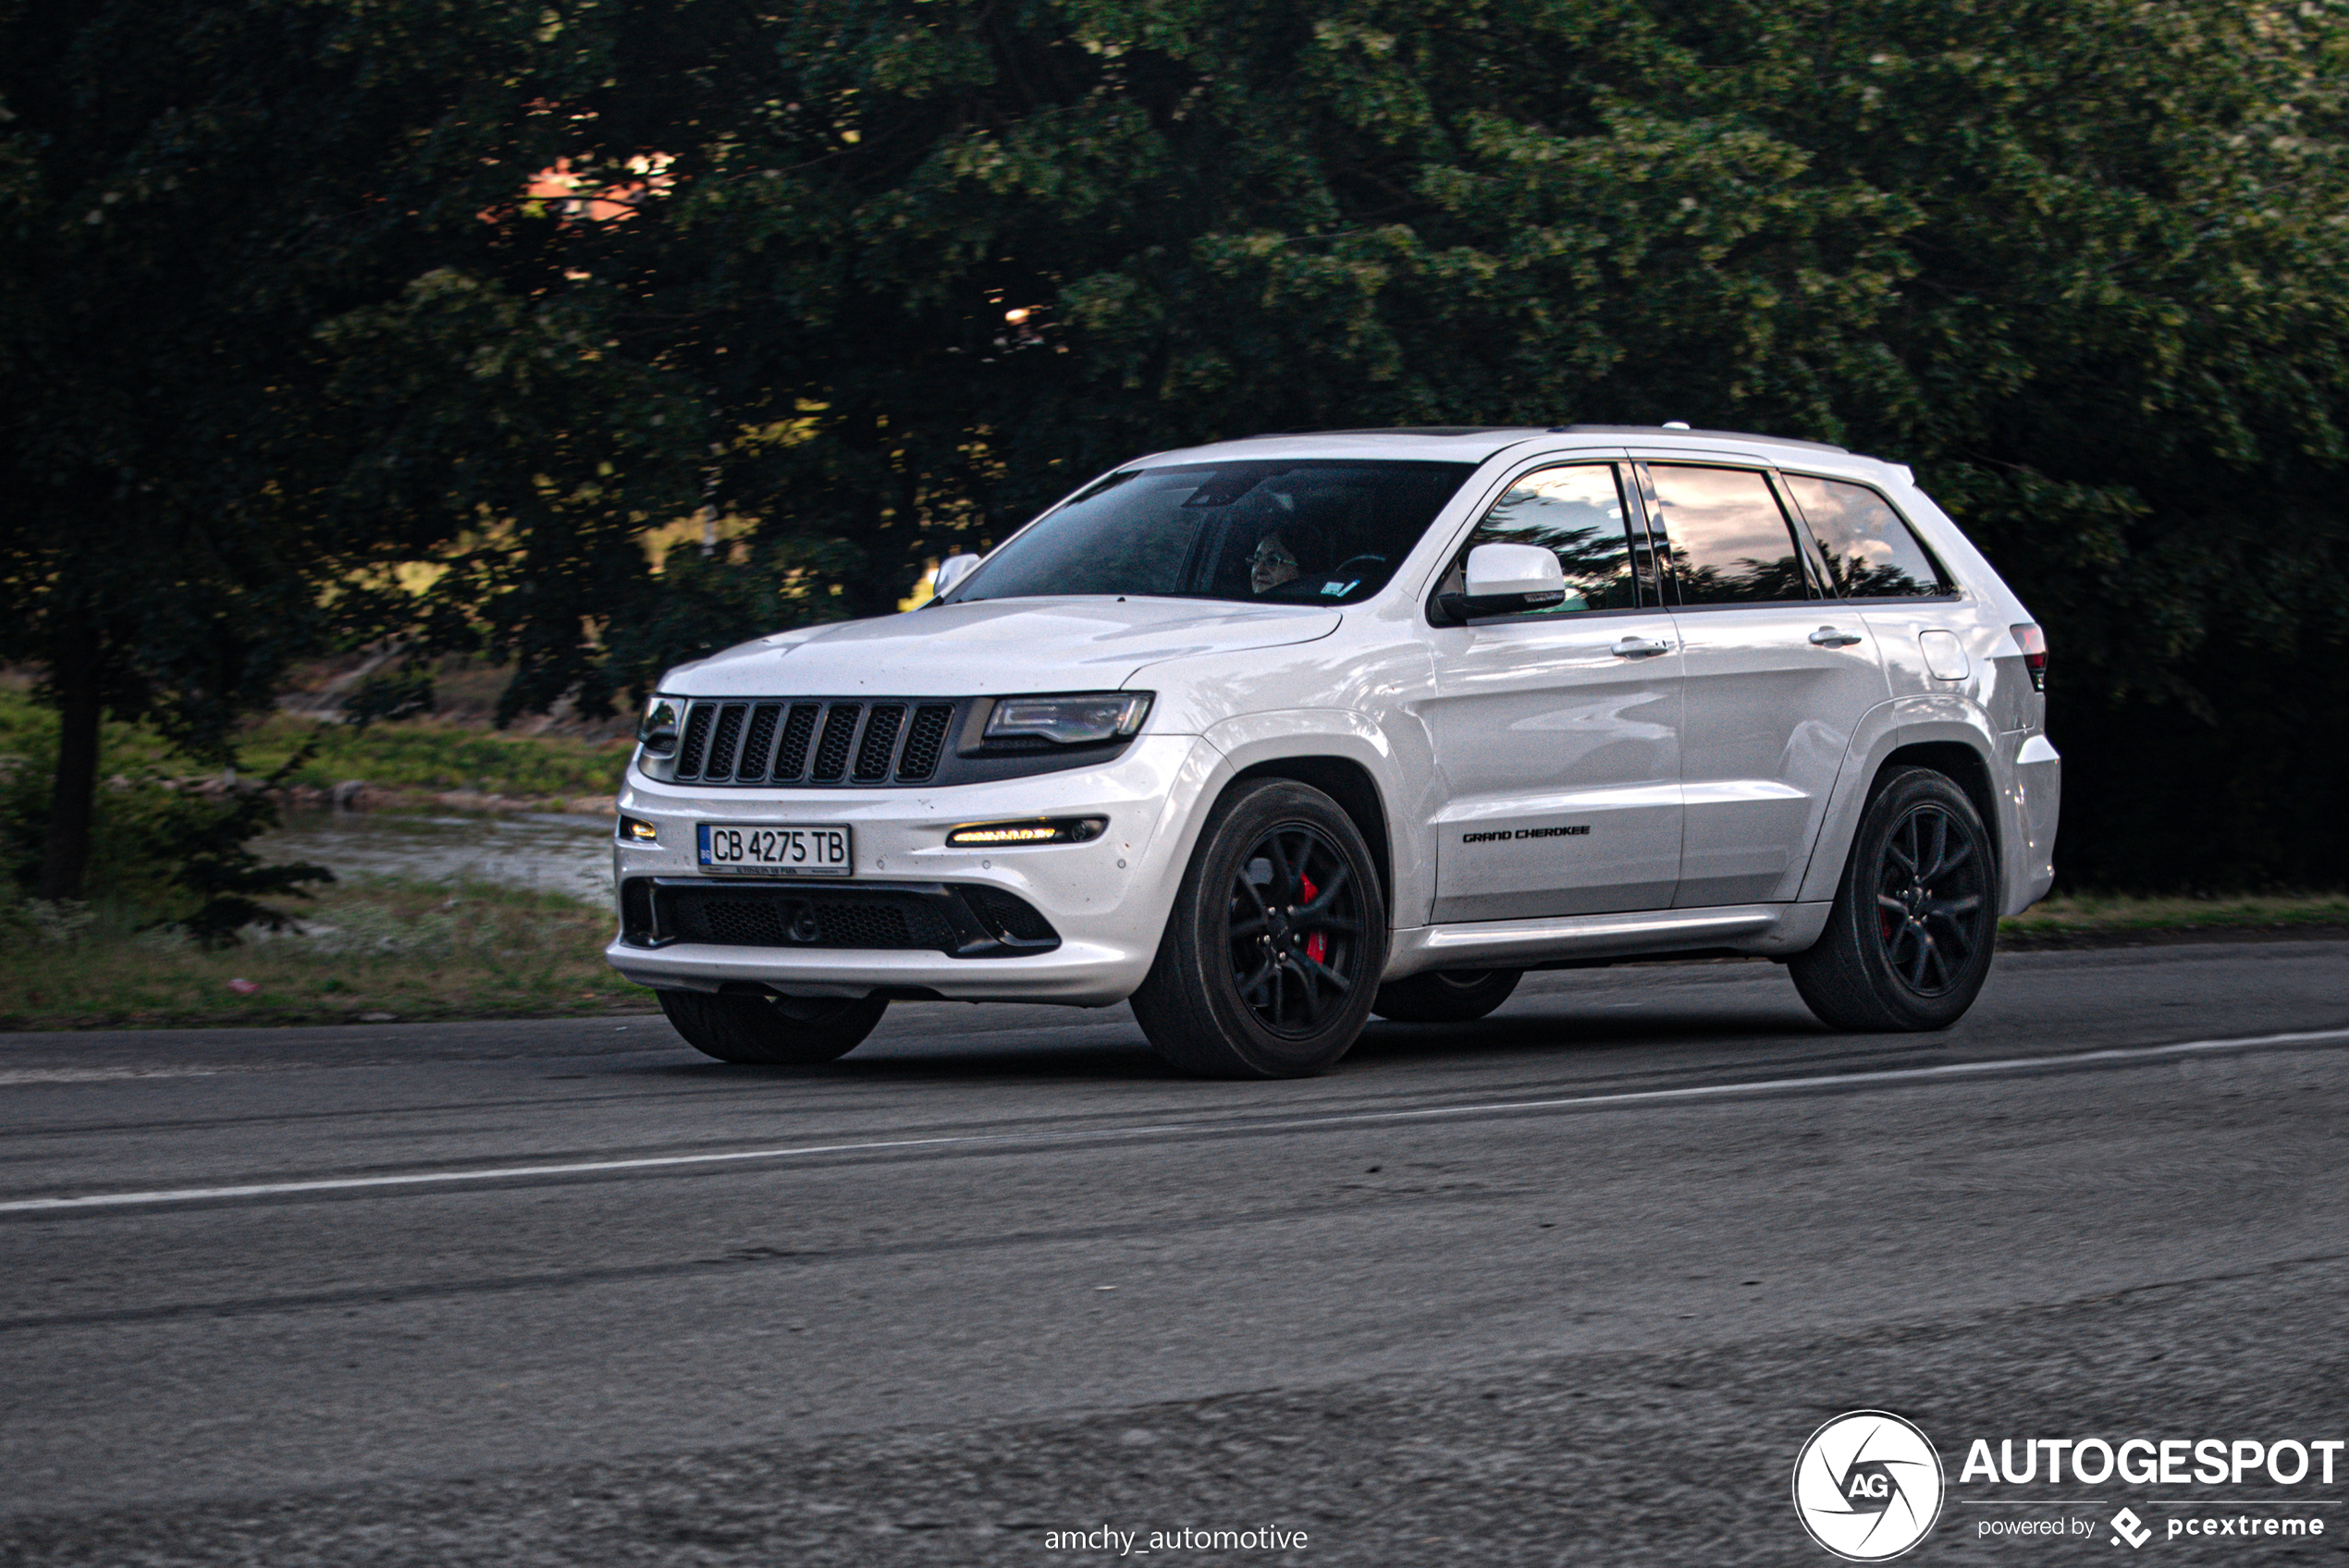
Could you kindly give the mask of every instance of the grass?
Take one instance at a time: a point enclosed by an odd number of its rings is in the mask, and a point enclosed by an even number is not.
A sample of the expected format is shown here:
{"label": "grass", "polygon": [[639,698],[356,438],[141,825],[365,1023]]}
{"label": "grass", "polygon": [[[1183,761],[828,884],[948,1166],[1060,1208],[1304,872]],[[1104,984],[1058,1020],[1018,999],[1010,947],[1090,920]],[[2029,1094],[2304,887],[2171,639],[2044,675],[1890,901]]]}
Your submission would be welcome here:
{"label": "grass", "polygon": [[2349,895],[2333,893],[2201,897],[2078,894],[2049,898],[2023,914],[2003,919],[1998,928],[2001,938],[2047,939],[2124,937],[2128,935],[2229,929],[2279,929],[2349,925]]}
{"label": "grass", "polygon": [[593,1015],[648,1010],[651,994],[621,979],[601,959],[612,927],[610,912],[562,894],[487,885],[351,878],[298,905],[299,931],[254,937],[236,948],[209,951],[160,933],[138,931],[127,913],[100,910],[82,928],[43,935],[19,929],[0,949],[0,1030],[337,1023],[363,1022]]}
{"label": "grass", "polygon": [[[376,787],[439,791],[472,790],[525,800],[555,801],[616,792],[631,747],[626,738],[597,740],[555,735],[515,735],[432,718],[412,719],[358,729],[277,712],[248,724],[237,747],[246,775],[265,775],[280,765],[305,741],[316,739],[320,749],[289,781],[326,790],[346,779],[360,779]],[[215,771],[212,765],[187,758],[150,729],[111,722],[105,726],[100,777],[181,777]],[[0,769],[13,763],[46,767],[55,760],[56,717],[19,688],[0,685]]]}

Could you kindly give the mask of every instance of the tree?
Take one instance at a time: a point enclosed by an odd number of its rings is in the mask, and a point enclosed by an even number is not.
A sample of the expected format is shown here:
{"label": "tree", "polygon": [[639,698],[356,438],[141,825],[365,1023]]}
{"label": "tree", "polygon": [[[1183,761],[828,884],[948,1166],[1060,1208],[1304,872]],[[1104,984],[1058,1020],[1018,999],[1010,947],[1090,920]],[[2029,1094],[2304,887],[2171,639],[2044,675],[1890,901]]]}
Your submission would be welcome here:
{"label": "tree", "polygon": [[[2348,302],[2340,11],[2206,0],[1900,0],[1854,12],[1826,0],[577,0],[550,7],[301,0],[50,8],[0,0],[0,371],[6,396],[3,656],[40,662],[67,721],[53,886],[73,881],[72,802],[87,802],[98,711],[142,712],[212,747],[295,650],[398,626],[516,661],[510,711],[569,697],[597,711],[676,661],[789,619],[888,610],[928,558],[991,541],[1091,473],[1140,451],[1270,429],[1405,423],[1690,421],[1833,439],[1912,465],[2035,606],[2054,642],[2057,735],[2073,758],[2066,860],[2091,880],[2180,883],[2349,877],[2349,831],[2320,802],[2349,784],[2324,735],[2348,715],[2349,542],[2338,503]],[[749,534],[655,577],[640,532],[698,508],[756,520]],[[390,575],[404,561],[437,573],[420,599]]]}
{"label": "tree", "polygon": [[430,0],[117,0],[71,6],[0,3],[0,574],[10,613],[0,626],[0,657],[38,664],[62,725],[41,893],[76,895],[85,874],[101,715],[151,719],[193,753],[228,758],[239,717],[268,700],[289,659],[399,622],[411,607],[381,580],[386,563],[445,554],[452,537],[446,517],[365,508],[348,498],[355,445],[385,460],[375,432],[354,432],[320,328],[358,310],[391,308],[413,279],[493,252],[498,237],[479,214],[510,196],[561,135],[533,108],[603,74],[593,22],[599,7],[460,6]]}
{"label": "tree", "polygon": [[[708,495],[762,521],[743,570],[773,579],[783,548],[828,547],[842,607],[881,612],[928,557],[999,536],[1061,491],[1134,452],[1264,429],[1399,423],[1688,421],[1838,440],[1914,465],[2044,616],[2057,649],[2057,731],[2077,740],[2067,860],[2095,879],[2187,881],[2349,876],[2349,838],[2316,802],[2349,782],[2318,737],[2344,710],[2342,474],[2345,319],[2341,13],[2206,0],[2052,0],[1991,8],[1937,0],[1870,6],[1577,0],[1238,5],[1224,0],[882,0],[775,11],[690,3],[634,6],[575,152],[606,170],[658,148],[674,185],[643,222],[572,231],[580,268],[614,280],[612,340],[699,388],[716,440]],[[704,615],[676,624],[704,640],[609,642],[617,685],[756,625]],[[2251,807],[2215,829],[2171,776]]]}

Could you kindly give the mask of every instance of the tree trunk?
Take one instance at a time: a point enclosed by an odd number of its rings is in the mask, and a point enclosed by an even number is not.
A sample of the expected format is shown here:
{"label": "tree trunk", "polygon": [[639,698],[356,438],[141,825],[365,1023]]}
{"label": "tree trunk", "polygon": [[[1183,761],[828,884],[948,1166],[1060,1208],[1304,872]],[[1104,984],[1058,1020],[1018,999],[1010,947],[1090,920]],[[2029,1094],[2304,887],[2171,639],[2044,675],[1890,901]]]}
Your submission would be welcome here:
{"label": "tree trunk", "polygon": [[77,615],[61,634],[50,675],[61,720],[57,764],[41,878],[40,897],[51,900],[81,898],[89,866],[103,708],[97,636],[85,619]]}

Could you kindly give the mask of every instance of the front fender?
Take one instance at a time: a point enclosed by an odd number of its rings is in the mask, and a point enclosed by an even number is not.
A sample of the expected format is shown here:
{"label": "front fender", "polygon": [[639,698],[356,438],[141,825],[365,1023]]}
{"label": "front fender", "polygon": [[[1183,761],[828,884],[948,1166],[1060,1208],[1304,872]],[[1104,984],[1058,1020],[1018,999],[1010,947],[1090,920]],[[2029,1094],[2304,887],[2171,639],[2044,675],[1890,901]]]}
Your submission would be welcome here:
{"label": "front fender", "polygon": [[1241,715],[1212,725],[1202,737],[1221,754],[1218,775],[1202,795],[1211,802],[1231,779],[1254,768],[1291,759],[1335,758],[1355,764],[1368,775],[1384,819],[1390,884],[1387,892],[1391,925],[1415,925],[1402,912],[1428,909],[1433,895],[1432,871],[1416,839],[1407,837],[1420,820],[1408,815],[1408,803],[1423,791],[1432,768],[1423,733],[1408,727],[1397,735],[1360,711],[1312,707]]}

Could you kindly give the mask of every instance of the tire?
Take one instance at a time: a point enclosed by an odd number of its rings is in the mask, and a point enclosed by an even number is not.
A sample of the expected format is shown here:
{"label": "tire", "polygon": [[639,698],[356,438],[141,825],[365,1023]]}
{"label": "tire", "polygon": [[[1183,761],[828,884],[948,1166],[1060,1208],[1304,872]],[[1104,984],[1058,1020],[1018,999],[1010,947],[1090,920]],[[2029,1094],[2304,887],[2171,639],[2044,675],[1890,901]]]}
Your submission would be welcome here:
{"label": "tire", "polygon": [[696,1049],[719,1060],[744,1065],[818,1065],[848,1054],[869,1035],[886,1010],[888,998],[877,993],[859,998],[728,995],[662,989],[657,993],[663,1012],[681,1035]]}
{"label": "tire", "polygon": [[1523,973],[1518,970],[1431,972],[1378,987],[1371,1011],[1383,1018],[1401,1023],[1463,1023],[1481,1019],[1495,1010],[1512,994]]}
{"label": "tire", "polygon": [[1237,790],[1217,804],[1196,847],[1151,970],[1131,1000],[1135,1014],[1158,1054],[1181,1072],[1212,1078],[1288,1078],[1324,1072],[1352,1046],[1367,1022],[1385,958],[1388,933],[1384,897],[1368,847],[1350,818],[1325,793],[1295,781],[1273,779]]}
{"label": "tire", "polygon": [[1848,1032],[1917,1032],[1945,1029],[1967,1012],[1986,977],[1992,958],[1998,910],[1996,860],[1988,834],[1968,796],[1944,774],[1914,767],[1888,778],[1863,813],[1826,929],[1816,946],[1789,961],[1789,973],[1805,1003],[1828,1027]]}

